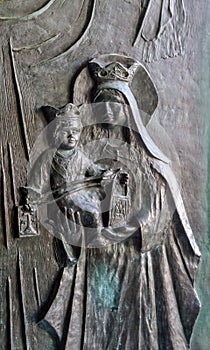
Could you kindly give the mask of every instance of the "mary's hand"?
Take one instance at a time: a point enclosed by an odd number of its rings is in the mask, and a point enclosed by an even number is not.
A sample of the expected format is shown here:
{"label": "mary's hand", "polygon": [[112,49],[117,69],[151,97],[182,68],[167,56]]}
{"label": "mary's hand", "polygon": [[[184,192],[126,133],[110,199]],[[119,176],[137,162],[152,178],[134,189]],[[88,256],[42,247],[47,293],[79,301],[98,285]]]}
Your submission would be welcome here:
{"label": "mary's hand", "polygon": [[117,243],[122,241],[126,239],[132,235],[135,231],[139,229],[139,225],[135,217],[133,217],[123,226],[114,227],[108,226],[110,227],[105,228],[101,231],[101,235],[108,241],[111,243],[109,244]]}
{"label": "mary's hand", "polygon": [[75,264],[77,261],[74,251],[71,245],[77,246],[81,246],[81,247],[85,246],[85,239],[84,228],[81,222],[80,214],[79,212],[75,212],[70,208],[63,208],[63,211],[59,210],[57,214],[53,220],[49,220],[49,223],[53,229],[54,236],[60,240],[63,247],[64,252],[65,256],[63,257],[65,261],[65,265],[71,266]]}

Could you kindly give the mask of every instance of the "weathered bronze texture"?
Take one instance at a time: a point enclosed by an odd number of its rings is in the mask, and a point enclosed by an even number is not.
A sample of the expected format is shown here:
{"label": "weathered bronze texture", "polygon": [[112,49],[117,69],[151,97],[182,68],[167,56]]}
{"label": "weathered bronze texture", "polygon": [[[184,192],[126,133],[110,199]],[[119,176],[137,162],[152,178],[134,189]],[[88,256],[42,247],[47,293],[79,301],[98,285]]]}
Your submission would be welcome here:
{"label": "weathered bronze texture", "polygon": [[[178,349],[207,350],[209,329],[207,309],[209,265],[207,242],[204,226],[205,149],[203,144],[206,89],[204,83],[208,76],[206,40],[207,34],[207,0],[189,2],[182,0],[76,0],[26,1],[0,1],[0,107],[1,111],[0,146],[0,189],[1,193],[0,236],[1,293],[0,298],[0,333],[2,349],[64,349],[69,350],[88,349]],[[195,276],[200,258],[200,252],[196,242],[201,246],[203,261],[198,275],[196,288],[203,305],[200,312],[200,303],[194,287]]]}
{"label": "weathered bronze texture", "polygon": [[[200,306],[193,284],[200,255],[186,213],[177,181],[171,168],[170,161],[155,144],[149,135],[143,123],[137,103],[130,86],[136,71],[140,65],[135,60],[122,56],[106,55],[93,60],[89,64],[90,73],[96,84],[92,97],[94,104],[103,103],[102,116],[95,115],[96,124],[85,128],[97,128],[96,135],[103,130],[108,131],[109,153],[112,148],[112,140],[119,139],[137,149],[135,161],[130,153],[130,162],[140,169],[141,185],[129,189],[135,192],[138,201],[131,202],[129,195],[128,173],[124,173],[120,191],[115,180],[107,186],[102,183],[120,171],[113,171],[110,166],[113,161],[118,162],[120,157],[120,146],[108,162],[109,170],[105,170],[91,161],[91,150],[86,146],[86,155],[78,149],[81,130],[81,120],[80,111],[76,106],[69,104],[55,112],[55,130],[53,135],[58,147],[44,152],[37,161],[32,169],[29,184],[32,193],[28,198],[29,204],[39,204],[39,200],[44,199],[50,190],[45,188],[49,177],[51,190],[61,213],[57,215],[49,211],[54,229],[60,232],[60,237],[67,259],[58,278],[57,285],[51,292],[49,299],[37,320],[41,328],[54,335],[58,348],[70,348],[70,343],[75,342],[75,347],[82,346],[90,348],[90,338],[95,348],[100,347],[119,348],[119,333],[123,347],[129,339],[131,348],[143,347],[147,349],[176,348],[178,345],[184,349],[188,348],[192,331]],[[106,259],[106,279],[110,287],[114,269],[126,270],[135,263],[134,274],[119,278],[117,290],[112,290],[112,296],[104,295],[106,286],[101,296],[102,281],[98,282],[99,266]],[[90,180],[97,180],[97,187],[102,187],[109,202],[108,209],[101,212],[106,214],[106,221],[101,214],[99,190],[93,190],[94,183],[87,181],[93,187],[85,186],[85,176],[91,176]],[[77,300],[77,294],[71,292],[77,282],[82,289],[86,284],[85,299]],[[132,332],[132,338],[128,326],[121,330],[120,319],[126,324],[131,317],[138,326]],[[77,318],[81,311],[85,314],[76,326],[72,324],[72,314]],[[135,285],[136,296],[130,300],[128,287]],[[69,245],[84,247],[76,259],[76,252]],[[103,138],[98,138],[99,147],[105,150],[105,160],[107,156]],[[110,327],[114,330],[108,340],[106,332],[103,327]],[[89,247],[100,247],[102,250],[90,250],[83,256],[84,250]],[[122,109],[123,104],[130,108],[129,115]],[[101,151],[95,149],[96,155],[103,159]],[[91,302],[91,298],[98,301],[99,305]],[[119,107],[116,112],[113,107],[113,103]],[[93,233],[88,232],[85,228],[91,228]],[[88,319],[86,313],[90,306]],[[112,270],[107,269],[112,264]],[[122,158],[127,157],[125,152]]]}

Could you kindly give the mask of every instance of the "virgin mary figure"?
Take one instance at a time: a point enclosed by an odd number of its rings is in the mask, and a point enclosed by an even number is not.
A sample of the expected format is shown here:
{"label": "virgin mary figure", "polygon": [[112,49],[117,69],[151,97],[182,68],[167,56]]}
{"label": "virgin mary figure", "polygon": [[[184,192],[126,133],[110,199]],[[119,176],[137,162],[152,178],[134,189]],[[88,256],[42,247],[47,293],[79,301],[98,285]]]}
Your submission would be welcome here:
{"label": "virgin mary figure", "polygon": [[[90,248],[86,250],[78,264],[73,267],[72,278],[64,271],[58,291],[60,298],[56,297],[48,311],[43,317],[63,340],[64,349],[99,349],[184,350],[189,349],[191,336],[200,305],[194,286],[194,280],[200,257],[200,252],[189,223],[177,181],[171,167],[170,161],[156,145],[145,128],[143,119],[131,87],[132,80],[139,70],[146,72],[138,62],[130,58],[117,55],[105,55],[89,62],[89,72],[92,79],[92,89],[91,102],[97,104],[102,103],[103,112],[92,127],[87,127],[86,136],[106,139],[105,146],[109,145],[109,151],[123,159],[125,152],[119,146],[118,153],[111,142],[116,138],[124,144],[129,144],[134,151],[129,153],[138,170],[137,177],[142,177],[138,186],[134,186],[135,192],[139,200],[126,224],[119,227],[108,226],[102,231],[105,241],[113,243],[101,248]],[[69,296],[70,303],[65,315],[58,314],[58,305],[61,305],[61,297],[66,300],[66,285],[71,285]],[[123,111],[130,109],[122,118],[122,112],[116,113],[115,105],[123,106]],[[146,110],[151,112],[156,102],[155,97],[152,104],[148,101]],[[64,337],[60,332],[60,324],[66,324]],[[79,84],[79,78],[75,85],[77,90]]]}

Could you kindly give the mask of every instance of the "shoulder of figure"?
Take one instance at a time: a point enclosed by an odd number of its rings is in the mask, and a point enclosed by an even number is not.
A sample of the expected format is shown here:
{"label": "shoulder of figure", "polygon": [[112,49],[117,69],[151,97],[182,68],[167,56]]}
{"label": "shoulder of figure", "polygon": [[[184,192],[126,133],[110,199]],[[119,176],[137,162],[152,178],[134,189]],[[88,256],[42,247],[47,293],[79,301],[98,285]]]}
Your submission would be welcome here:
{"label": "shoulder of figure", "polygon": [[41,166],[41,165],[45,165],[47,166],[52,163],[52,160],[56,151],[56,149],[54,148],[49,148],[47,149],[39,155],[35,161],[34,160],[33,165],[34,167],[37,163],[38,164]]}

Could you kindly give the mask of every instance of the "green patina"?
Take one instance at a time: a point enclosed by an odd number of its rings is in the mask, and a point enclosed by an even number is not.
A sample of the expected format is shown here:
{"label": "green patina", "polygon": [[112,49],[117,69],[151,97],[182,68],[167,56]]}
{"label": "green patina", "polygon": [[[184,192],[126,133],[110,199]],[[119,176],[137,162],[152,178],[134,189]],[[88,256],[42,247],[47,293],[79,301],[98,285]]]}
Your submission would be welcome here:
{"label": "green patina", "polygon": [[100,262],[95,268],[91,276],[90,284],[91,298],[94,302],[99,308],[104,308],[114,310],[118,308],[120,298],[121,284],[119,278],[114,270],[110,270],[110,266],[104,262]]}

